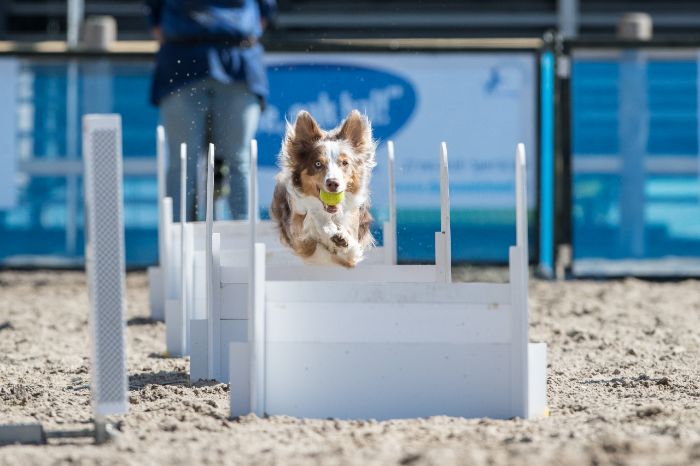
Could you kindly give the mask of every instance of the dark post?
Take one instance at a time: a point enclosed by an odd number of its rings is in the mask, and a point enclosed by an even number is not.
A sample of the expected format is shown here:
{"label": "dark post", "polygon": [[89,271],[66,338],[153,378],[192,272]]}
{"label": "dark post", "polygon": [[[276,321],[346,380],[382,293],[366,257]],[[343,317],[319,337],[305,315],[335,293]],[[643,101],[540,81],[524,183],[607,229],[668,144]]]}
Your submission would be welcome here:
{"label": "dark post", "polygon": [[8,4],[10,3],[6,1],[2,1],[0,4],[0,40],[7,40],[7,18],[9,11]]}

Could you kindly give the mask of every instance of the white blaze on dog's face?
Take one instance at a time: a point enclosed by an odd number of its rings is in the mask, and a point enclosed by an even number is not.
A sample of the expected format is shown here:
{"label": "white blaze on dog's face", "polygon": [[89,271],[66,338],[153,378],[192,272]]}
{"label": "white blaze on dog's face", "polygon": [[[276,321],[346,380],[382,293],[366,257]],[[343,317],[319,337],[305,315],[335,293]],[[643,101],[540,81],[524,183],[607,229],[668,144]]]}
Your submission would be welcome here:
{"label": "white blaze on dog's face", "polygon": [[326,191],[332,193],[337,193],[344,192],[347,188],[349,183],[351,183],[352,171],[355,165],[353,158],[354,154],[353,149],[344,141],[335,140],[337,141],[324,141],[321,143],[322,155],[315,164],[319,168],[325,169],[324,178],[322,188]]}
{"label": "white blaze on dog's face", "polygon": [[[336,129],[326,132],[320,129],[309,113],[302,111],[297,117],[294,127],[288,126],[282,153],[282,166],[291,172],[291,179],[296,189],[305,195],[319,198],[321,190],[332,193],[346,192],[356,194],[367,190],[369,181],[369,171],[374,165],[375,144],[371,136],[371,127],[368,120],[357,111],[351,112],[341,125]],[[323,205],[328,213],[338,212],[338,206]]]}

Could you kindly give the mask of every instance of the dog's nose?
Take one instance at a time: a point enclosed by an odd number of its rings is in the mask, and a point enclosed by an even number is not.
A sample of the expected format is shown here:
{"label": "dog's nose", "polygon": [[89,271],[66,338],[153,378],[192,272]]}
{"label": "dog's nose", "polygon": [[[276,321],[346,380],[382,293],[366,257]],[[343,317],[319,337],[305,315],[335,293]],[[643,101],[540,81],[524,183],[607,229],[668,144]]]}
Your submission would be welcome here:
{"label": "dog's nose", "polygon": [[326,188],[327,192],[337,192],[339,186],[339,182],[335,179],[330,179],[326,181]]}

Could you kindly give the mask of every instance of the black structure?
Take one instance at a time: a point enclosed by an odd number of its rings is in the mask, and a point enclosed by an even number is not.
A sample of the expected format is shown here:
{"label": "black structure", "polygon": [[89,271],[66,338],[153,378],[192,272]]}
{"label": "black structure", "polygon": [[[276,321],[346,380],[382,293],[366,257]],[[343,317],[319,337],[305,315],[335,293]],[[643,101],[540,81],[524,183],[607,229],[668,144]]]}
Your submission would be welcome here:
{"label": "black structure", "polygon": [[[380,38],[386,37],[541,37],[548,30],[557,27],[557,0],[353,0],[279,0],[280,11],[274,36],[280,39],[290,36],[294,39],[360,37]],[[583,36],[612,35],[622,12],[643,11],[653,15],[655,37],[671,35],[700,34],[700,11],[695,0],[580,0],[580,31]],[[12,40],[43,40],[65,39],[67,0],[3,0],[0,4],[0,38]],[[110,15],[116,17],[119,31],[119,39],[149,39],[142,0],[85,0],[85,15]]]}

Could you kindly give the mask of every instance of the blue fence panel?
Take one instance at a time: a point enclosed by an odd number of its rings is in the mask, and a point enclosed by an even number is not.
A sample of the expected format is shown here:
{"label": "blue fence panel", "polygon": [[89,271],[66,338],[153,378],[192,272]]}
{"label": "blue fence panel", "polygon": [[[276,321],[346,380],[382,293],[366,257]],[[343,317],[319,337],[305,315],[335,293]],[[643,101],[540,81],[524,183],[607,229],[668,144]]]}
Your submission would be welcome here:
{"label": "blue fence panel", "polygon": [[[628,51],[615,54],[587,52],[579,54],[574,53],[571,82],[573,191],[573,234],[574,260],[597,259],[654,259],[674,257],[700,257],[700,202],[698,128],[698,52],[671,55],[646,51]],[[640,177],[637,187],[635,177]],[[641,86],[637,93],[635,86]]]}

